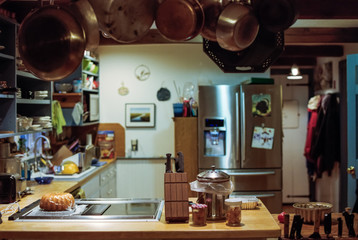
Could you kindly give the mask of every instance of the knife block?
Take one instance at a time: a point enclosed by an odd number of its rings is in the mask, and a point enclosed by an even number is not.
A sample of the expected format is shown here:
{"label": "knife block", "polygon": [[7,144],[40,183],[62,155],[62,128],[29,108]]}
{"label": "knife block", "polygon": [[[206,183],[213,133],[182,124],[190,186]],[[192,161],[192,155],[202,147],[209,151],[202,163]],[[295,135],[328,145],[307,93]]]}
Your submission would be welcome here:
{"label": "knife block", "polygon": [[164,178],[164,187],[165,209],[165,218],[167,222],[185,222],[189,220],[189,210],[188,193],[189,189],[187,173],[185,172],[183,173],[165,173]]}

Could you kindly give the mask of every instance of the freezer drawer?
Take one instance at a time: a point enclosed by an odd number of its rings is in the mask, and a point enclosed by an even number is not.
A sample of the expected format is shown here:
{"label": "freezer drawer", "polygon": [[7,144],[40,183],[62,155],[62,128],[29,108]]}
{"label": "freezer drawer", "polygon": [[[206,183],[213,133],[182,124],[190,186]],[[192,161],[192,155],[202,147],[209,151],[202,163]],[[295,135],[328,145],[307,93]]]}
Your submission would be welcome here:
{"label": "freezer drawer", "polygon": [[277,214],[282,212],[282,192],[280,191],[267,191],[247,192],[239,192],[237,191],[230,194],[230,198],[239,197],[237,196],[244,195],[255,196],[261,200],[262,202],[270,212],[272,214]]}
{"label": "freezer drawer", "polygon": [[281,191],[282,187],[282,169],[252,169],[250,170],[220,170],[229,174],[234,185],[234,191],[252,191],[271,190],[269,191],[277,190]]}

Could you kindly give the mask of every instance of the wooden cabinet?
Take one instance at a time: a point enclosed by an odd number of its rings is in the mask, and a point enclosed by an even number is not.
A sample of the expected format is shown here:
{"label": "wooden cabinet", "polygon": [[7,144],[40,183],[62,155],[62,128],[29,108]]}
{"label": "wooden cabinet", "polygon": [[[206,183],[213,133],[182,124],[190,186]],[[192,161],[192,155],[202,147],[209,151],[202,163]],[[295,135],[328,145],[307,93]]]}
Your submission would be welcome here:
{"label": "wooden cabinet", "polygon": [[[0,132],[11,132],[18,135],[22,133],[23,129],[17,129],[17,116],[31,117],[38,116],[51,116],[52,83],[53,82],[41,80],[28,72],[17,70],[16,64],[16,36],[18,24],[11,19],[1,16],[0,17],[0,85],[9,88],[13,88],[12,91],[1,90],[3,87],[0,88]],[[39,96],[37,91],[47,91],[47,97]],[[24,134],[29,133],[32,129],[28,129]],[[14,88],[15,88],[19,91],[17,93]],[[7,136],[0,134],[1,137]]]}
{"label": "wooden cabinet", "polygon": [[[175,153],[182,152],[184,156],[184,170],[188,175],[188,181],[189,183],[196,180],[196,177],[198,173],[198,127],[197,118],[193,117],[176,117],[173,118],[175,126]],[[189,191],[189,196],[192,197],[197,196],[196,192]]]}
{"label": "wooden cabinet", "polygon": [[[60,102],[67,126],[80,126],[97,123],[100,121],[97,119],[93,120],[91,117],[95,111],[99,113],[99,89],[98,91],[99,83],[99,62],[96,58],[86,55],[85,54],[82,62],[75,72],[66,78],[56,83],[68,83],[73,84],[74,81],[81,81],[80,88],[79,90],[72,89],[72,92],[66,93],[61,93],[56,91],[55,84],[54,87],[53,100],[56,100]],[[83,109],[79,122],[74,121],[72,114],[75,107],[77,103],[80,103]],[[97,102],[97,105],[94,109],[93,107]]]}

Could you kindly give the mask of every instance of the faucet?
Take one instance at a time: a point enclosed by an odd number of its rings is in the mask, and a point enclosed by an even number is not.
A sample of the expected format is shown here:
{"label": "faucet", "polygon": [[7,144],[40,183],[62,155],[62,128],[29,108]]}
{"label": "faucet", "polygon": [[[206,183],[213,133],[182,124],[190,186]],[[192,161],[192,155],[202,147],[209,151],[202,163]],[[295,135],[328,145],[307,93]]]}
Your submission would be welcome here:
{"label": "faucet", "polygon": [[[49,147],[50,148],[51,148],[50,141],[48,138],[42,135],[40,136],[35,139],[34,152],[34,161],[37,166],[36,165],[35,171],[39,171],[39,166],[40,164],[38,160],[37,162],[37,144],[38,142],[41,138],[45,140],[47,143]],[[43,152],[43,149],[42,150]]]}

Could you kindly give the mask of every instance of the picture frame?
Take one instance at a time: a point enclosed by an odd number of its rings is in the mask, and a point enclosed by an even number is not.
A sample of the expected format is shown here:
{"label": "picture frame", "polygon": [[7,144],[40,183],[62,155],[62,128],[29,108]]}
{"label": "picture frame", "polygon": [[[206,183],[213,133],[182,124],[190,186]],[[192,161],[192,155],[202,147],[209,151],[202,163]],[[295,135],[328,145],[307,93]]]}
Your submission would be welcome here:
{"label": "picture frame", "polygon": [[156,107],[154,103],[127,103],[125,106],[125,117],[126,127],[129,128],[154,128],[155,126],[156,111]]}

